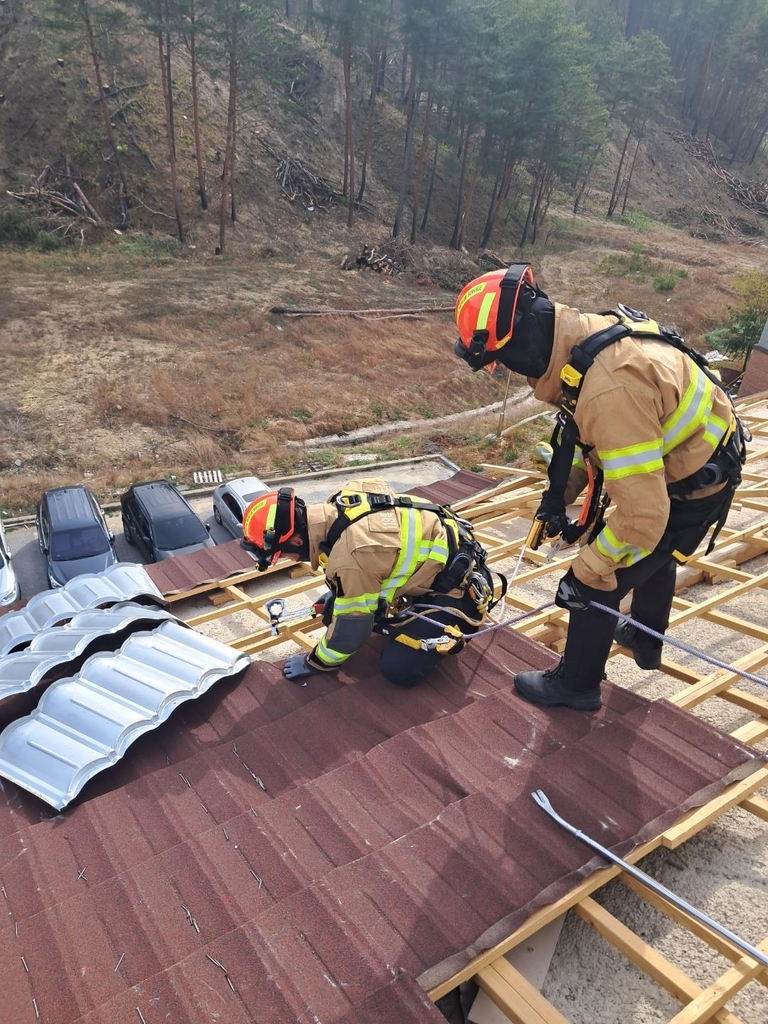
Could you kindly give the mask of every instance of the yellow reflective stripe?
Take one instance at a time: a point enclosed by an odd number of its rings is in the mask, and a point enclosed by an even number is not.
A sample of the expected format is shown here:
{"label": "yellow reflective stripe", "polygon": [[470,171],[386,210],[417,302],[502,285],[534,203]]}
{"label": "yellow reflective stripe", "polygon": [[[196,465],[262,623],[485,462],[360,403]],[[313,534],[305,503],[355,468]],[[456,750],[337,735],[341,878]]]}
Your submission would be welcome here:
{"label": "yellow reflective stripe", "polygon": [[623,563],[629,566],[634,564],[650,554],[650,550],[634,546],[627,543],[619,542],[609,525],[606,525],[597,538],[595,545],[598,551],[615,563]]}
{"label": "yellow reflective stripe", "polygon": [[705,426],[712,407],[714,396],[714,385],[695,363],[691,363],[692,371],[691,379],[677,410],[662,426],[665,454],[683,442],[700,427]]}
{"label": "yellow reflective stripe", "polygon": [[350,655],[334,651],[327,644],[324,636],[315,649],[314,655],[323,663],[329,665],[337,665],[345,661]]}
{"label": "yellow reflective stripe", "polygon": [[707,428],[703,435],[703,439],[712,446],[713,451],[718,446],[728,430],[729,424],[720,418],[710,413],[708,420]]}
{"label": "yellow reflective stripe", "polygon": [[586,469],[586,465],[584,457],[579,453],[575,453],[572,462],[572,466],[575,468]]}
{"label": "yellow reflective stripe", "polygon": [[395,593],[412,575],[417,565],[417,553],[422,540],[422,529],[421,512],[415,509],[401,509],[401,547],[395,567],[391,575],[382,582],[381,596],[388,601],[392,599]]}
{"label": "yellow reflective stripe", "polygon": [[485,295],[482,301],[479,312],[476,326],[476,330],[482,330],[486,329],[491,308],[496,297],[496,293],[492,292]]}
{"label": "yellow reflective stripe", "polygon": [[337,597],[334,601],[333,609],[334,615],[355,614],[368,614],[373,613],[377,610],[379,598],[379,593],[368,593],[354,597],[342,598]]}
{"label": "yellow reflective stripe", "polygon": [[458,320],[465,304],[476,295],[482,293],[486,289],[488,282],[484,281],[469,289],[461,299],[455,312],[455,319]]}
{"label": "yellow reflective stripe", "polygon": [[651,441],[612,450],[599,450],[598,455],[603,465],[605,481],[622,479],[630,476],[648,473],[663,469],[662,448],[662,437]]}

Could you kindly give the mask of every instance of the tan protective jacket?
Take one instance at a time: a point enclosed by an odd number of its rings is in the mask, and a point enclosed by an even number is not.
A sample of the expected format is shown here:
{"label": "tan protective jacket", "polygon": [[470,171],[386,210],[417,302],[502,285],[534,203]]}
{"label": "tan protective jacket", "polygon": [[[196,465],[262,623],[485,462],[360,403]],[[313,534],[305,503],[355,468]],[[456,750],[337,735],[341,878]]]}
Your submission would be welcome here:
{"label": "tan protective jacket", "polygon": [[[381,598],[388,604],[401,595],[418,596],[429,592],[437,574],[445,567],[449,550],[446,530],[436,513],[414,509],[392,508],[366,515],[346,528],[335,543],[324,567],[326,578],[335,595],[333,619],[323,638],[310,655],[310,665],[321,670],[331,670],[339,667],[369,636]],[[338,517],[336,505],[327,502],[308,506],[307,515],[311,563],[314,569],[321,565],[320,546]],[[342,491],[395,494],[383,480],[353,480],[343,484]]]}
{"label": "tan protective jacket", "polygon": [[[732,410],[728,396],[715,385],[687,355],[665,342],[626,337],[603,349],[585,375],[574,418],[582,443],[595,447],[589,458],[605,470],[605,486],[615,506],[598,538],[580,551],[572,566],[578,580],[596,589],[611,590],[616,587],[615,570],[635,563],[655,549],[665,530],[671,505],[666,485],[684,479],[705,465],[731,424]],[[616,323],[616,317],[583,313],[555,302],[555,324],[553,352],[546,372],[537,382],[533,394],[540,400],[559,406],[562,400],[560,373],[574,347],[592,334]],[[696,498],[711,493],[717,487],[695,493]]]}

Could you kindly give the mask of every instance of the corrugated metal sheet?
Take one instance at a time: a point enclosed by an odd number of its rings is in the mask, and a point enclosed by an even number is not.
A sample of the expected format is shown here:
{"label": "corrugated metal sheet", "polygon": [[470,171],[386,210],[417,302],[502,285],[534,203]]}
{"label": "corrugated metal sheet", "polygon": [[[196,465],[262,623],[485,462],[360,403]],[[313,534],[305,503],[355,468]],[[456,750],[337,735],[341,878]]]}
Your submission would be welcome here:
{"label": "corrugated metal sheet", "polygon": [[422,497],[439,504],[450,505],[499,485],[498,481],[473,472],[461,470],[448,479],[413,489],[408,493]]}
{"label": "corrugated metal sheet", "polygon": [[41,682],[45,676],[81,656],[97,641],[107,636],[122,633],[129,629],[137,629],[146,624],[176,619],[174,615],[165,609],[126,602],[122,602],[107,609],[86,610],[75,614],[69,622],[43,630],[35,635],[27,648],[0,658],[0,701],[14,694],[30,690]]}
{"label": "corrugated metal sheet", "polygon": [[89,658],[76,676],[55,682],[44,694],[35,712],[10,724],[0,735],[0,774],[59,809],[66,806],[93,775],[116,762],[139,736],[166,720],[179,704],[202,694],[223,677],[242,671],[250,662],[251,658],[176,622],[165,622],[153,631],[131,635],[118,652],[98,653]]}
{"label": "corrugated metal sheet", "polygon": [[[277,666],[254,662],[235,686],[222,683],[141,740],[124,760],[92,782],[89,797],[48,821],[38,802],[8,782],[0,798],[0,984],[9,1021],[52,1024],[137,1024],[140,1012],[148,1024],[293,1024],[376,1021],[376,999],[402,970],[425,986],[447,977],[474,952],[508,933],[542,904],[567,891],[597,864],[585,846],[555,826],[528,796],[543,787],[559,812],[622,853],[755,767],[762,756],[664,701],[653,704],[623,689],[606,686],[604,709],[593,715],[537,708],[518,699],[510,688],[514,671],[551,664],[552,655],[511,630],[476,640],[459,658],[447,658],[428,681],[408,692],[389,687],[374,671],[380,640],[374,639],[337,675],[314,676],[305,689],[285,682]],[[432,1011],[405,997],[399,1024],[430,1020]]]}
{"label": "corrugated metal sheet", "polygon": [[72,618],[77,612],[144,597],[163,604],[163,596],[149,577],[143,565],[129,563],[117,563],[100,574],[85,574],[70,581],[61,589],[43,591],[34,597],[22,608],[0,618],[0,656],[29,643],[37,632]]}

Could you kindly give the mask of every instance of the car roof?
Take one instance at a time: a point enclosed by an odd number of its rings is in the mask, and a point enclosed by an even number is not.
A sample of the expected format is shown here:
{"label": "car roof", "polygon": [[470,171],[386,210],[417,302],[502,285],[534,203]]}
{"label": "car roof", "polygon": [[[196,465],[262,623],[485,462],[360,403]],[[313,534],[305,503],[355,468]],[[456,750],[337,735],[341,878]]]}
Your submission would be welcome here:
{"label": "car roof", "polygon": [[195,514],[178,489],[166,481],[148,481],[136,484],[129,489],[147,512],[151,513],[156,520],[178,516],[181,510]]}
{"label": "car roof", "polygon": [[268,489],[267,485],[260,478],[253,476],[247,476],[228,481],[225,485],[225,487],[241,497],[258,492],[266,492]]}
{"label": "car roof", "polygon": [[85,487],[79,485],[48,490],[43,494],[52,528],[63,527],[75,527],[93,524],[98,521],[94,506],[95,499]]}

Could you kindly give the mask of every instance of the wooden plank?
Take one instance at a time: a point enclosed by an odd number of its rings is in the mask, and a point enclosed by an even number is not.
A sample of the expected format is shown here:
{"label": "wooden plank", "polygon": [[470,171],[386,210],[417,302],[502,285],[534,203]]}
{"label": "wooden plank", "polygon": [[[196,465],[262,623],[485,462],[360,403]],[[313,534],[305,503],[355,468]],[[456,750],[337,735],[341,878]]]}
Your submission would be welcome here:
{"label": "wooden plank", "polygon": [[[760,963],[754,959],[746,956],[707,988],[681,1011],[670,1020],[668,1024],[704,1024],[734,996],[756,977],[762,968]],[[761,952],[768,952],[768,938],[758,946]]]}
{"label": "wooden plank", "polygon": [[[684,709],[689,709],[701,703],[708,698],[716,695],[736,681],[739,677],[735,672],[724,669],[719,669],[695,685],[669,698],[671,702]],[[733,663],[733,667],[755,674],[757,669],[768,663],[768,644],[763,644],[756,650],[738,659]]]}
{"label": "wooden plank", "polygon": [[[701,995],[703,990],[679,968],[644,941],[590,897],[586,897],[574,907],[577,914],[641,970],[660,985],[679,1002],[684,1005]],[[721,1024],[741,1024],[741,1020],[729,1012],[720,1010],[711,1018]]]}
{"label": "wooden plank", "polygon": [[768,799],[758,795],[754,795],[741,802],[741,806],[763,820],[768,822]]}
{"label": "wooden plank", "polygon": [[[622,873],[619,879],[622,883],[687,931],[700,939],[725,958],[735,963],[745,955],[742,950],[716,931],[699,921],[625,873]],[[764,983],[768,983],[768,968],[763,967],[762,972],[758,979]]]}
{"label": "wooden plank", "polygon": [[677,823],[666,830],[662,837],[663,846],[670,848],[675,848],[727,811],[736,806],[762,786],[768,782],[768,767],[763,766],[745,779],[733,783],[702,807],[689,811]]}
{"label": "wooden plank", "polygon": [[502,957],[485,968],[477,977],[478,983],[498,1008],[516,1024],[568,1024],[567,1020],[517,970]]}

